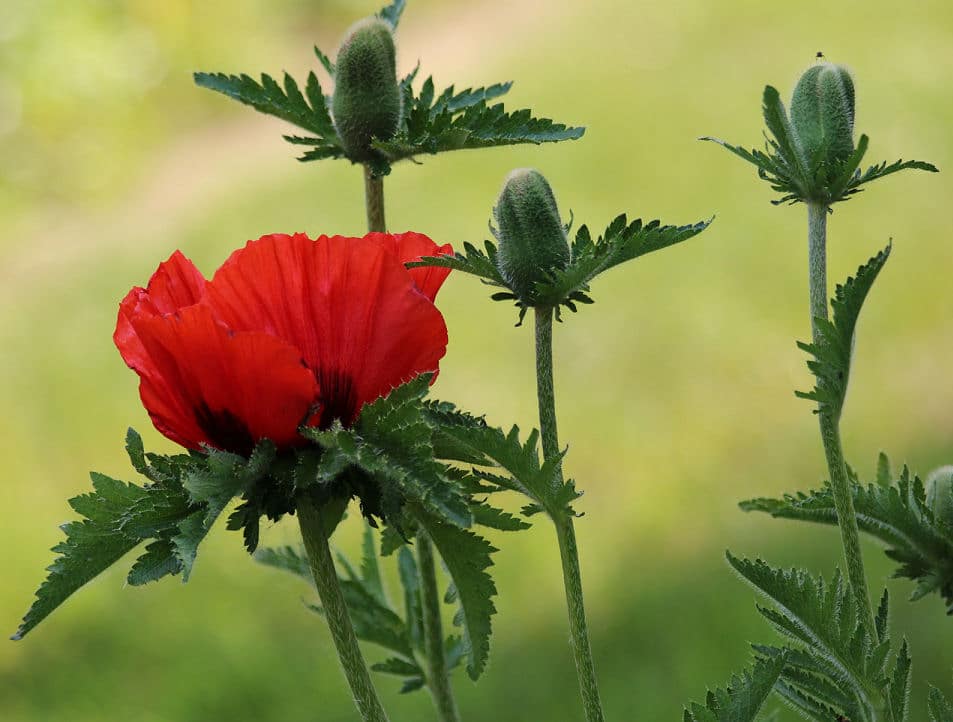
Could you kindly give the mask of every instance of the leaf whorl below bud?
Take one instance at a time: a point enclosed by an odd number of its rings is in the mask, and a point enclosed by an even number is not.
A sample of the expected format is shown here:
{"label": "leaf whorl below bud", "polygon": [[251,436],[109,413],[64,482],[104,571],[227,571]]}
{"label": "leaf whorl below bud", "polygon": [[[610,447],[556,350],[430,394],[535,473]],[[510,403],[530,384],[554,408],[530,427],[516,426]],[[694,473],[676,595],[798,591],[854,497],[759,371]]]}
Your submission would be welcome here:
{"label": "leaf whorl below bud", "polygon": [[332,111],[336,128],[348,158],[356,162],[365,162],[375,155],[370,143],[374,138],[385,140],[394,136],[400,123],[402,99],[396,75],[396,52],[391,24],[373,16],[360,21],[350,28],[341,44],[336,60],[335,85],[332,101]]}
{"label": "leaf whorl below bud", "polygon": [[570,249],[552,190],[545,178],[534,169],[516,169],[509,174],[493,211],[496,222],[499,245],[497,260],[499,271],[510,287],[523,303],[533,305],[535,284],[550,279],[552,271],[565,269],[570,261]]}
{"label": "leaf whorl below bud", "polygon": [[853,134],[855,111],[855,100],[853,80],[845,68],[829,63],[821,63],[810,68],[802,75],[795,88],[791,103],[791,123],[808,164],[817,159],[829,165],[836,165],[846,160],[854,150]]}

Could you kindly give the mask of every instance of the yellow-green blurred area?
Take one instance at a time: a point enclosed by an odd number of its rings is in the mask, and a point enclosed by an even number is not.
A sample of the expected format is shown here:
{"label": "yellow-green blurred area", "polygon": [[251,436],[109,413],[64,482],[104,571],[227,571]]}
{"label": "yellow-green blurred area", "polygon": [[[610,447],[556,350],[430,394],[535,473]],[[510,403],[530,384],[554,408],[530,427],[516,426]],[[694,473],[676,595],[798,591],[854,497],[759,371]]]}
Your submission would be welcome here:
{"label": "yellow-green blurred area", "polygon": [[[804,207],[771,207],[771,193],[748,166],[698,136],[713,134],[749,146],[761,144],[760,94],[769,82],[785,96],[819,50],[855,73],[858,130],[871,135],[869,162],[917,157],[953,170],[953,6],[944,0],[766,3],[755,0],[415,2],[405,12],[397,39],[401,66],[461,87],[516,80],[506,104],[589,129],[580,142],[444,154],[398,165],[385,182],[389,228],[422,230],[441,242],[483,241],[494,197],[510,168],[533,165],[549,177],[563,212],[599,231],[619,212],[682,224],[717,215],[712,228],[693,240],[614,270],[593,284],[595,303],[556,327],[557,397],[567,471],[584,491],[577,528],[597,667],[610,720],[679,720],[682,706],[748,663],[751,642],[776,640],[755,609],[755,596],[724,564],[724,549],[829,574],[841,557],[837,531],[743,514],[739,499],[818,486],[825,473],[812,407],[791,393],[812,384],[794,340],[809,335]],[[13,633],[61,537],[57,525],[74,517],[65,500],[89,488],[88,469],[134,480],[121,446],[130,424],[158,451],[174,448],[154,431],[139,403],[136,380],[110,342],[119,299],[179,247],[208,274],[244,241],[270,232],[363,233],[361,170],[342,161],[303,165],[279,135],[290,127],[191,84],[192,70],[304,75],[316,66],[312,43],[330,52],[349,23],[378,9],[374,1],[3,0],[0,4],[0,393],[4,475],[0,541],[5,567],[0,590],[0,623]],[[312,593],[298,580],[252,563],[236,534],[218,526],[203,546],[190,584],[172,578],[141,589],[123,585],[128,559],[87,586],[23,641],[0,644],[0,717],[7,722],[341,721],[356,719],[323,621],[303,606]],[[841,281],[892,237],[895,250],[864,309],[844,425],[847,456],[869,478],[880,449],[922,473],[953,460],[953,232],[950,175],[909,172],[875,183],[830,218],[830,277]],[[555,537],[540,517],[528,532],[495,536],[499,592],[490,668],[476,686],[459,671],[453,678],[466,721],[581,720],[570,654]],[[452,275],[439,299],[452,339],[433,393],[502,424],[534,425],[532,329],[514,327],[516,312],[470,278]],[[953,622],[936,596],[910,604],[908,581],[886,581],[893,568],[875,544],[865,546],[873,590],[891,589],[894,633],[909,638],[914,655],[913,722],[922,722],[927,683],[953,692]],[[398,680],[377,678],[393,720],[434,720],[426,694],[397,695]],[[355,513],[333,542],[355,555],[360,524]],[[295,525],[283,523],[265,528],[264,544],[295,542]]]}

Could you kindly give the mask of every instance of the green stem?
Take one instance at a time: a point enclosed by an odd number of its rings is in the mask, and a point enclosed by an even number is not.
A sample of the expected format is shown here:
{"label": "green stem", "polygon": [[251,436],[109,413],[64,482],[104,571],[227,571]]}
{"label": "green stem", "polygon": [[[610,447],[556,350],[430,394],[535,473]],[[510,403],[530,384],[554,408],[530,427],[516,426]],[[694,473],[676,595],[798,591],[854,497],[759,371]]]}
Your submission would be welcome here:
{"label": "green stem", "polygon": [[[859,529],[853,504],[853,496],[843,453],[839,425],[839,415],[822,410],[819,416],[820,430],[829,472],[832,492],[841,535],[847,570],[848,583],[859,608],[860,614],[872,638],[876,638],[874,621],[861,550]],[[824,204],[808,203],[810,302],[813,343],[820,343],[820,329],[816,319],[828,320],[828,305],[826,271],[826,229],[828,206]]]}
{"label": "green stem", "polygon": [[416,545],[421,583],[421,593],[424,639],[425,651],[428,665],[427,676],[427,684],[442,722],[459,722],[460,718],[454,698],[446,662],[441,614],[441,602],[437,586],[434,552],[431,539],[423,530],[416,535]]}
{"label": "green stem", "polygon": [[370,166],[365,164],[364,169],[365,193],[365,202],[368,228],[369,232],[386,232],[386,226],[384,208],[383,177],[373,177]]}
{"label": "green stem", "polygon": [[[425,643],[424,651],[427,659],[427,684],[442,722],[459,722],[459,714],[450,683],[444,647],[439,594],[437,584],[433,546],[429,536],[421,531],[417,537],[418,564],[421,581],[422,608]],[[364,165],[365,202],[369,232],[386,232],[384,201],[383,178],[374,177],[369,166]]]}
{"label": "green stem", "polygon": [[310,567],[324,612],[339,658],[359,712],[364,722],[387,722],[387,716],[376,693],[356,637],[342,593],[330,551],[324,522],[317,506],[307,496],[303,495],[297,501],[297,514],[304,544],[309,558]]}
{"label": "green stem", "polygon": [[[587,722],[605,722],[594,668],[586,618],[579,562],[572,516],[564,514],[553,518],[559,544],[570,629],[570,639]],[[549,459],[560,455],[556,421],[552,350],[553,308],[539,306],[535,311],[537,390],[540,426],[544,458]],[[560,464],[555,475],[556,483],[560,485],[564,483]]]}

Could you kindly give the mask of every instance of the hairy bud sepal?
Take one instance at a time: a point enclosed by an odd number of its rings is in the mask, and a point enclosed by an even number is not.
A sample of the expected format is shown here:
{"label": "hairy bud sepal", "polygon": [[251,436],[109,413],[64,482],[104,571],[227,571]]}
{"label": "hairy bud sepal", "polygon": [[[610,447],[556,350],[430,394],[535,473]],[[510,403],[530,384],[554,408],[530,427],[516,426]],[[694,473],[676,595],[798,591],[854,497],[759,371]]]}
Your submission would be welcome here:
{"label": "hairy bud sepal", "polygon": [[815,168],[821,162],[829,169],[838,168],[849,159],[854,150],[853,132],[854,128],[855,106],[854,83],[848,71],[841,66],[830,63],[822,63],[809,68],[801,77],[794,90],[790,109],[791,123],[808,165]]}
{"label": "hairy bud sepal", "polygon": [[935,519],[953,527],[953,466],[948,465],[936,469],[930,473],[926,480],[927,502],[933,512]]}
{"label": "hairy bud sepal", "polygon": [[335,87],[332,100],[332,110],[335,126],[346,155],[351,161],[363,163],[375,160],[377,153],[371,146],[373,139],[388,140],[397,133],[401,117],[401,95],[396,75],[396,54],[392,25],[373,16],[360,21],[351,27],[341,44],[335,64]]}
{"label": "hairy bud sepal", "polygon": [[497,227],[495,232],[499,243],[497,263],[501,275],[522,304],[529,306],[536,305],[536,285],[551,280],[554,271],[566,269],[570,261],[570,249],[566,235],[566,229],[560,218],[554,194],[546,179],[537,171],[530,169],[516,169],[508,176],[493,211]]}

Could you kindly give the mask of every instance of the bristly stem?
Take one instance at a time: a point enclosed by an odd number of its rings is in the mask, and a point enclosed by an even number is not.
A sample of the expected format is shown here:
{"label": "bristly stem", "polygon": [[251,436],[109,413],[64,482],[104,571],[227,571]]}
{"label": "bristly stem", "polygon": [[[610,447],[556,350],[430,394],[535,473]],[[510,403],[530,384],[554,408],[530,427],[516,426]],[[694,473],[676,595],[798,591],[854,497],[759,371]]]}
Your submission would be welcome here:
{"label": "bristly stem", "polygon": [[356,705],[364,722],[387,722],[388,718],[376,693],[356,637],[339,583],[336,571],[329,547],[327,531],[319,509],[306,495],[302,495],[297,501],[297,515],[311,570],[331,635]]}
{"label": "bristly stem", "polygon": [[[584,603],[580,569],[572,515],[562,514],[553,519],[558,537],[571,635],[570,639],[576,666],[578,679],[587,722],[605,722],[593,662]],[[540,427],[544,458],[549,459],[559,456],[560,452],[557,431],[553,374],[552,341],[553,309],[549,307],[536,307],[535,312],[535,328],[537,387]],[[555,476],[556,483],[560,485],[564,483],[561,466],[558,466]]]}
{"label": "bristly stem", "polygon": [[364,165],[365,202],[368,228],[369,232],[386,232],[383,185],[383,177],[374,177],[370,165]]}
{"label": "bristly stem", "polygon": [[[819,414],[820,431],[828,467],[832,492],[842,539],[849,585],[858,605],[861,617],[872,637],[876,639],[875,626],[861,551],[859,530],[853,503],[853,496],[843,453],[839,425],[839,414],[822,408]],[[826,270],[826,227],[829,208],[826,204],[808,203],[808,220],[810,303],[813,341],[816,345],[821,342],[819,326],[816,319],[828,320],[828,304]]]}
{"label": "bristly stem", "polygon": [[[436,568],[432,541],[422,530],[416,538],[418,564],[421,583],[422,611],[424,635],[424,650],[427,660],[427,685],[442,722],[459,722],[460,718],[449,677],[444,646],[439,592],[437,587]],[[365,202],[369,232],[385,232],[383,177],[374,177],[369,166],[364,165]]]}
{"label": "bristly stem", "polygon": [[420,530],[415,539],[421,584],[421,595],[424,641],[428,667],[427,674],[427,684],[440,717],[441,722],[459,722],[460,718],[449,679],[449,672],[447,668],[441,614],[441,601],[436,582],[436,567],[432,542],[426,532]]}

